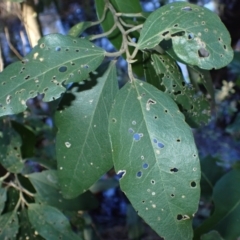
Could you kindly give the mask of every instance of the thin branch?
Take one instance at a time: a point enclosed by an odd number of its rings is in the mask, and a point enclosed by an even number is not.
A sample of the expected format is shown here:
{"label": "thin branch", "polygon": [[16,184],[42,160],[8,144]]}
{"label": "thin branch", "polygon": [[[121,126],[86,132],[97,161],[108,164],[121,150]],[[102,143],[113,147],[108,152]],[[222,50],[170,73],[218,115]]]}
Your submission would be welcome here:
{"label": "thin branch", "polygon": [[122,17],[137,18],[146,18],[141,12],[139,13],[123,13],[119,12],[121,13],[116,13],[116,16],[118,17]]}
{"label": "thin branch", "polygon": [[94,40],[100,38],[105,37],[109,35],[117,28],[117,24],[115,23],[112,28],[108,31],[101,34],[91,36],[89,39],[90,40]]}
{"label": "thin branch", "polygon": [[125,32],[126,34],[130,34],[128,33],[138,30],[142,28],[143,24],[141,24],[136,26],[135,26]]}
{"label": "thin branch", "polygon": [[119,18],[120,23],[124,26],[128,28],[131,28],[135,26],[136,25],[130,24],[125,23],[123,19]]}
{"label": "thin branch", "polygon": [[10,173],[11,172],[7,172],[4,176],[0,178],[0,181],[3,181],[9,177]]}
{"label": "thin branch", "polygon": [[9,33],[8,29],[5,25],[4,30],[6,37],[7,42],[10,48],[19,59],[22,60],[23,58],[12,44],[11,45],[9,34]]}
{"label": "thin branch", "polygon": [[34,197],[36,195],[32,193],[25,189],[21,184],[16,174],[15,175],[15,179],[17,183],[17,184],[19,187],[20,191],[25,193],[26,194],[31,197]]}
{"label": "thin branch", "polygon": [[102,16],[98,21],[94,22],[91,23],[91,26],[94,26],[99,24],[103,22],[106,16],[106,13],[108,9],[108,4],[105,4],[104,7],[104,11]]}

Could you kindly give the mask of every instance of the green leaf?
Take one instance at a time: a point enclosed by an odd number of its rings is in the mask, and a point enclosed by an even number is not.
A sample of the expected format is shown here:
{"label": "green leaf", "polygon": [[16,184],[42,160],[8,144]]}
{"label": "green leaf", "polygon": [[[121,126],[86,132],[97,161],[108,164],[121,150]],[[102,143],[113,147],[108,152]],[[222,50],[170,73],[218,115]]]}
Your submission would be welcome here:
{"label": "green leaf", "polygon": [[27,239],[32,240],[30,239],[39,240],[43,240],[43,238],[39,235],[37,231],[34,230],[32,225],[29,220],[28,216],[27,211],[28,210],[24,209],[20,212],[19,217],[20,229],[18,234],[18,238],[16,239]]}
{"label": "green leaf", "polygon": [[13,212],[9,212],[4,214],[0,216],[0,239],[4,239],[2,240],[9,239],[16,239],[16,234],[17,236],[19,226],[18,223],[17,213],[14,210]]}
{"label": "green leaf", "polygon": [[[7,192],[6,188],[0,188],[0,214],[1,214],[5,206],[5,203],[7,199]],[[0,181],[0,185],[1,187],[1,183]]]}
{"label": "green leaf", "polygon": [[200,184],[201,186],[201,194],[206,197],[207,196],[211,196],[215,183],[222,177],[223,173],[224,173],[222,168],[217,165],[217,163],[218,159],[210,156],[208,156],[200,160],[201,166],[201,175],[202,175]]}
{"label": "green leaf", "polygon": [[228,240],[237,239],[240,235],[239,221],[240,209],[240,187],[239,189],[240,181],[240,169],[234,169],[229,172],[222,177],[216,184],[214,188],[213,192],[214,212],[200,227],[196,229],[194,239],[199,239],[199,236],[211,230],[215,230],[219,232],[224,239]]}
{"label": "green leaf", "polygon": [[200,191],[200,169],[198,156],[191,130],[184,120],[184,117],[172,99],[168,96],[147,83],[135,79],[133,83],[128,83],[122,88],[117,96],[112,110],[110,116],[110,123],[109,130],[112,144],[114,165],[116,171],[123,174],[120,180],[120,187],[127,196],[134,207],[142,218],[161,236],[165,239],[183,239],[185,240],[192,239],[192,231],[191,220],[198,207]]}
{"label": "green leaf", "polygon": [[40,203],[47,204],[55,207],[61,210],[77,211],[82,210],[87,210],[91,209],[96,208],[98,204],[96,200],[90,192],[87,192],[73,199],[64,199],[60,190],[59,182],[57,174],[57,172],[53,170],[47,170],[39,173],[35,173],[28,175],[28,177],[37,192],[35,196],[35,200]]}
{"label": "green leaf", "polygon": [[3,166],[6,169],[10,172],[15,173],[20,173],[24,166],[24,161],[22,160],[21,153],[21,145],[22,143],[21,138],[17,132],[16,132],[12,129],[7,128],[6,130],[10,130],[8,131],[3,131],[3,135],[0,139],[0,162]]}
{"label": "green leaf", "polygon": [[30,221],[32,225],[39,234],[47,240],[57,240],[61,239],[72,240],[81,240],[81,238],[75,234],[73,232],[71,228],[70,224],[68,220],[60,211],[53,207],[45,205],[31,204],[29,204],[28,209],[28,216]]}
{"label": "green leaf", "polygon": [[208,233],[201,236],[201,240],[224,240],[217,231],[212,231]]}
{"label": "green leaf", "polygon": [[75,25],[69,30],[68,35],[72,36],[73,37],[77,37],[81,35],[87,28],[91,27],[92,23],[93,22],[81,22]]}
{"label": "green leaf", "polygon": [[8,212],[13,211],[18,201],[19,197],[19,192],[14,188],[9,188],[7,192],[7,200],[5,205],[4,212]]}
{"label": "green leaf", "polygon": [[[108,69],[103,76],[94,81],[90,81],[90,86],[86,84],[78,87],[73,87],[71,91],[75,98],[70,106],[56,113],[56,124],[58,131],[56,141],[56,146],[60,185],[65,198],[72,198],[77,196],[81,193],[85,191],[95,183],[102,175],[112,167],[112,159],[111,150],[108,132],[108,117],[113,101],[118,90],[115,64],[111,63]],[[71,125],[69,125],[69,120],[71,120]]]}
{"label": "green leaf", "polygon": [[188,121],[192,122],[197,125],[197,126],[208,122],[210,117],[209,114],[210,113],[209,104],[206,98],[202,95],[198,95],[196,91],[190,84],[186,84],[180,71],[178,66],[175,61],[171,57],[166,54],[153,54],[151,55],[153,63],[153,66],[158,76],[162,76],[161,83],[159,83],[165,87],[165,93],[169,95],[181,108],[182,111],[186,117]]}
{"label": "green leaf", "polygon": [[173,58],[189,65],[197,66],[204,69],[220,68],[228,64],[233,59],[233,52],[230,45],[231,41],[230,36],[226,28],[223,24],[218,16],[209,10],[196,5],[183,2],[175,2],[164,6],[154,12],[148,17],[143,26],[138,43],[139,49],[152,48],[154,47],[163,41],[161,45]]}
{"label": "green leaf", "polygon": [[67,84],[73,82],[79,82],[87,78],[89,73],[97,68],[103,60],[104,56],[104,50],[95,46],[90,42],[84,39],[75,38],[58,34],[50,34],[40,39],[37,46],[20,62],[17,62],[8,66],[0,75],[1,83],[0,94],[0,116],[22,112],[26,109],[26,101],[29,99],[34,97],[39,94],[44,94],[44,102],[51,101],[60,97],[62,93],[66,90],[63,84]]}

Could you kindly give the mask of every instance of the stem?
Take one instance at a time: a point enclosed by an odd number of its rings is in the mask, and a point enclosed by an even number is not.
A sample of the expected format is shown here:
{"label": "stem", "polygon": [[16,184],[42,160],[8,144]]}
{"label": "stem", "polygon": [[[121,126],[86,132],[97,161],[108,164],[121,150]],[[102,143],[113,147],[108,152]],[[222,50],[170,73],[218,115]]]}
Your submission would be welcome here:
{"label": "stem", "polygon": [[7,172],[4,176],[0,178],[0,182],[5,180],[5,179],[9,177],[10,173],[11,172]]}
{"label": "stem", "polygon": [[105,4],[104,11],[102,16],[98,21],[94,22],[91,23],[91,26],[94,26],[99,24],[103,22],[106,16],[106,13],[108,9],[108,4]]}
{"label": "stem", "polygon": [[141,12],[139,13],[116,13],[117,18],[118,17],[122,17],[121,16],[123,17],[136,18],[147,18],[145,17],[144,17],[142,13]]}
{"label": "stem", "polygon": [[117,24],[115,23],[112,28],[108,31],[101,34],[95,35],[90,37],[89,40],[94,40],[100,38],[105,37],[109,35],[117,28]]}
{"label": "stem", "polygon": [[125,32],[125,34],[129,34],[131,32],[138,30],[142,28],[143,24],[141,24],[136,26],[135,26]]}
{"label": "stem", "polygon": [[21,184],[16,174],[15,173],[15,178],[18,186],[20,190],[20,192],[23,192],[27,195],[31,197],[34,197],[36,195],[32,193],[25,189]]}

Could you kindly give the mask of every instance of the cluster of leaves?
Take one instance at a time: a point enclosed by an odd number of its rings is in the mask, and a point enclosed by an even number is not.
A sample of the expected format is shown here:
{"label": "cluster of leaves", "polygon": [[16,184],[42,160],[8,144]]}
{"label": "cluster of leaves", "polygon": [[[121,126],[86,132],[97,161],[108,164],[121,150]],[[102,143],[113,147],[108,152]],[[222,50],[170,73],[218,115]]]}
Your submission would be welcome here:
{"label": "cluster of leaves", "polygon": [[[95,203],[88,189],[105,173],[113,167],[121,175],[120,186],[139,215],[164,239],[193,239],[192,219],[197,210],[200,194],[200,179],[201,173],[198,155],[190,126],[196,126],[207,122],[209,117],[209,103],[206,97],[198,92],[195,87],[201,81],[212,98],[213,90],[208,70],[221,68],[229,63],[233,56],[228,32],[217,16],[208,10],[192,4],[181,2],[165,5],[149,15],[142,12],[139,1],[95,0],[96,8],[99,21],[95,23],[79,23],[70,30],[68,36],[54,34],[43,37],[35,48],[21,61],[10,65],[0,75],[0,116],[22,113],[27,107],[26,102],[40,94],[44,95],[43,102],[55,101],[59,109],[53,113],[57,130],[56,139],[56,165],[38,161],[40,168],[34,173],[25,172],[27,158],[32,157],[30,152],[24,157],[22,146],[23,137],[12,126],[12,121],[3,120],[2,126],[0,161],[6,174],[1,178],[0,200],[3,213],[0,218],[0,238],[14,238],[79,239],[84,237],[73,232],[68,218],[72,219],[73,213],[90,207],[85,202]],[[127,60],[129,80],[119,91],[115,59],[105,63],[104,58],[116,58],[122,56]],[[101,37],[108,37],[118,51],[109,53],[93,44],[93,40]],[[213,215],[208,225],[197,231],[196,238],[210,230],[215,229],[217,218],[226,216],[226,211]],[[79,37],[87,28],[100,23],[105,33],[95,36],[89,36],[85,39]],[[191,84],[185,81],[176,61],[188,64]],[[224,237],[228,237],[218,224],[217,228]],[[213,199],[220,193],[213,193]],[[236,169],[232,174],[238,174]],[[218,204],[216,197],[216,209]]]}

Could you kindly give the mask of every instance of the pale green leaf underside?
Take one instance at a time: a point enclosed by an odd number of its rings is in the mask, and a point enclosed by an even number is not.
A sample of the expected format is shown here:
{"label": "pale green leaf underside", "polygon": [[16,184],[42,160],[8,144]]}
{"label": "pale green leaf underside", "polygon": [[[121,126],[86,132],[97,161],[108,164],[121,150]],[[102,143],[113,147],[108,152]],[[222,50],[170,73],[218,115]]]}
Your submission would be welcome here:
{"label": "pale green leaf underside", "polygon": [[199,183],[200,177],[200,169],[198,156],[191,130],[186,123],[183,116],[172,99],[168,96],[147,83],[136,80],[132,83],[127,83],[120,91],[116,98],[115,103],[110,115],[110,124],[109,129],[113,151],[113,157],[115,170],[123,175],[120,181],[121,188],[125,193],[139,214],[158,234],[166,239],[192,239],[192,233],[191,220],[193,215],[197,210],[200,191]]}
{"label": "pale green leaf underside", "polygon": [[212,215],[197,229],[195,234],[197,239],[200,235],[211,230],[217,230],[225,240],[237,239],[240,235],[239,219],[240,213],[240,187],[239,189],[240,181],[240,170],[236,169],[226,174],[218,181],[214,187],[213,193],[214,211]]}
{"label": "pale green leaf underside", "polygon": [[104,57],[104,50],[95,46],[90,42],[84,39],[75,38],[58,34],[50,34],[39,40],[38,44],[21,62],[17,62],[7,67],[0,75],[0,116],[5,115],[18,113],[26,109],[26,101],[29,99],[34,97],[38,94],[44,94],[44,101],[51,101],[60,97],[62,93],[66,90],[63,84],[82,81],[87,78],[89,73],[97,68],[101,63]]}
{"label": "pale green leaf underside", "polygon": [[153,62],[153,66],[156,72],[156,74],[162,76],[162,84],[165,88],[165,93],[172,97],[176,103],[180,105],[186,117],[190,119],[199,125],[203,123],[208,123],[210,116],[210,109],[209,104],[206,98],[202,95],[198,95],[195,89],[190,84],[186,84],[180,71],[179,68],[174,60],[166,54],[162,55],[158,54],[152,54],[151,57]]}
{"label": "pale green leaf underside", "polygon": [[164,40],[166,41],[164,45],[168,53],[174,58],[187,64],[197,66],[204,69],[220,68],[228,64],[233,59],[233,52],[230,43],[231,41],[229,33],[217,15],[213,13],[209,10],[196,5],[183,2],[175,2],[164,6],[152,13],[147,19],[143,26],[138,43],[139,49],[152,48]]}
{"label": "pale green leaf underside", "polygon": [[0,217],[0,239],[16,239],[16,236],[18,232],[19,224],[18,226],[18,221],[17,212],[9,212],[2,215]]}
{"label": "pale green leaf underside", "polygon": [[[68,198],[72,198],[77,196],[88,189],[92,185],[107,171],[113,166],[112,160],[110,143],[108,133],[108,117],[113,101],[118,90],[116,71],[115,64],[111,63],[108,69],[103,76],[97,79],[96,85],[86,91],[83,84],[79,89],[72,89],[75,99],[70,106],[56,113],[56,124],[58,131],[56,141],[56,146],[60,185],[64,196]],[[68,123],[71,119],[71,124]]]}
{"label": "pale green leaf underside", "polygon": [[28,209],[28,216],[30,221],[32,225],[39,234],[47,240],[57,240],[61,239],[72,240],[81,240],[81,238],[75,234],[73,232],[71,228],[70,224],[68,220],[60,211],[53,207],[45,205],[33,204],[29,204]]}
{"label": "pale green leaf underside", "polygon": [[[0,187],[0,213],[1,215],[2,211],[4,208],[7,197],[7,192],[6,188],[2,188]],[[0,181],[0,186],[1,186],[2,183]]]}

